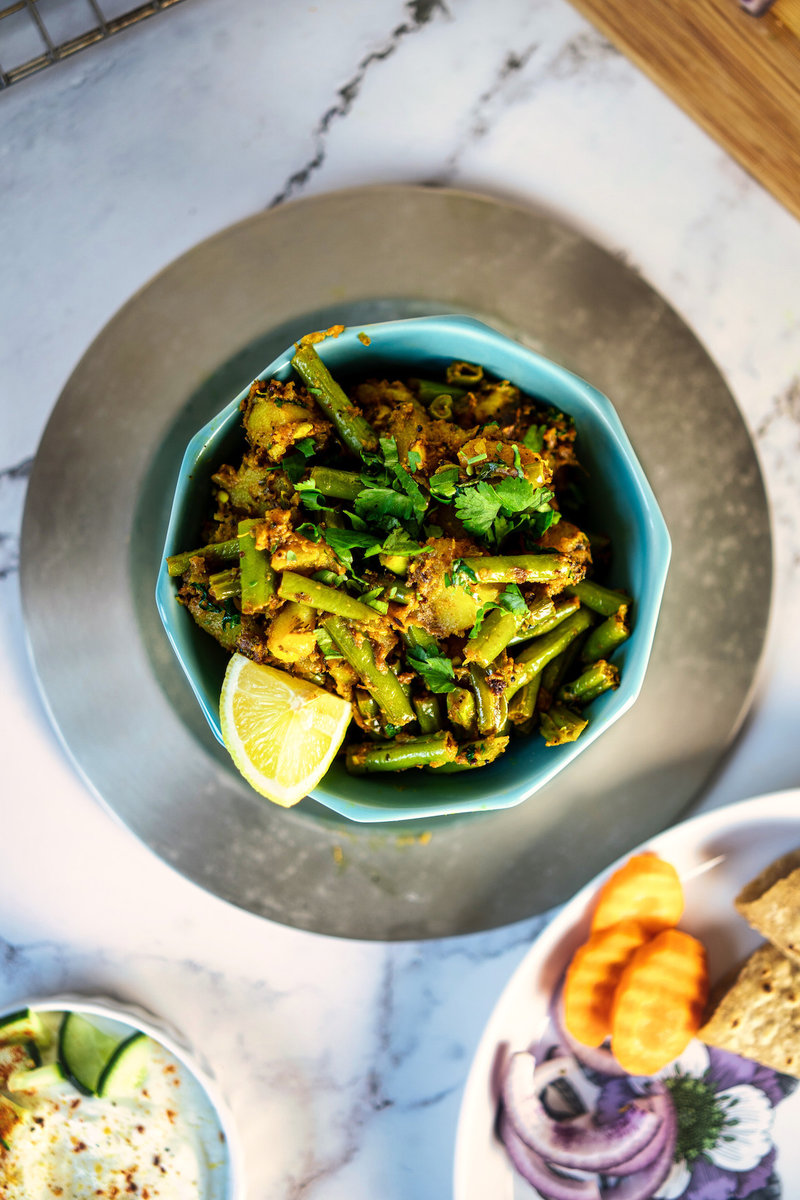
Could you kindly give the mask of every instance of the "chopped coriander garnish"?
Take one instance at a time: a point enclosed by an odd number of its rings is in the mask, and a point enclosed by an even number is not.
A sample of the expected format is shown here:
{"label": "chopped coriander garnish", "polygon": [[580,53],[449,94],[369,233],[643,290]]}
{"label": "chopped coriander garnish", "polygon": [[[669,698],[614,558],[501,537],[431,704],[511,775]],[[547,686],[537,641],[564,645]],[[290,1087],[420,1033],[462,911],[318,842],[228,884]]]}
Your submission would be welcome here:
{"label": "chopped coriander garnish", "polygon": [[453,691],[456,687],[453,665],[449,658],[435,650],[427,650],[419,646],[406,652],[406,657],[410,665],[422,678],[430,691],[441,694]]}
{"label": "chopped coriander garnish", "polygon": [[548,426],[542,425],[531,425],[523,437],[523,445],[528,449],[536,453],[540,453],[544,445],[544,435]]}

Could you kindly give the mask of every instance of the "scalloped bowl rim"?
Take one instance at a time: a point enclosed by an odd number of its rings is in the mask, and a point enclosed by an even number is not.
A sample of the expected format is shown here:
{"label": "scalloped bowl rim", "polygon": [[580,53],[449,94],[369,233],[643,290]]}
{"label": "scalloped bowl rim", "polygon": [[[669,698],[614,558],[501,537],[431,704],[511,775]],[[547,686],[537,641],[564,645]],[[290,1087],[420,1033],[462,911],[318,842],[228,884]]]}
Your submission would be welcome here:
{"label": "scalloped bowl rim", "polygon": [[[336,764],[310,796],[331,810],[356,822],[385,822],[509,808],[524,801],[549,782],[632,706],[642,687],[652,647],[671,554],[671,541],[658,503],[610,399],[591,384],[546,357],[518,343],[475,318],[457,315],[412,318],[346,328],[337,338],[328,338],[316,347],[333,371],[352,368],[353,357],[368,349],[381,360],[395,360],[400,367],[424,359],[477,361],[498,377],[508,379],[529,394],[574,416],[569,403],[583,412],[576,420],[579,442],[588,421],[604,436],[600,458],[611,456],[623,471],[623,491],[633,499],[630,509],[639,541],[635,554],[623,555],[630,570],[644,556],[641,586],[634,595],[636,613],[632,635],[620,650],[624,664],[619,688],[596,699],[589,726],[575,743],[545,749],[548,757],[529,771],[520,768],[510,782],[501,780],[519,760],[524,746],[478,772],[436,777],[425,774],[423,787],[402,782],[387,785],[387,777],[352,777]],[[219,726],[218,697],[205,688],[190,663],[196,638],[207,639],[177,600],[174,582],[166,570],[166,557],[186,547],[180,535],[195,505],[193,476],[226,437],[235,435],[241,402],[249,395],[249,384],[189,440],[178,474],[156,589],[156,602],[163,627],[213,734],[224,746]],[[294,344],[274,359],[256,378],[289,377]],[[582,463],[593,457],[598,444],[592,443],[589,454],[578,453]],[[391,800],[376,794],[390,785]],[[568,397],[567,404],[555,403],[553,395]],[[525,376],[536,376],[536,387],[525,383]],[[610,498],[609,489],[601,489],[600,495]],[[503,370],[492,367],[502,359]],[[482,775],[479,786],[471,783]]]}

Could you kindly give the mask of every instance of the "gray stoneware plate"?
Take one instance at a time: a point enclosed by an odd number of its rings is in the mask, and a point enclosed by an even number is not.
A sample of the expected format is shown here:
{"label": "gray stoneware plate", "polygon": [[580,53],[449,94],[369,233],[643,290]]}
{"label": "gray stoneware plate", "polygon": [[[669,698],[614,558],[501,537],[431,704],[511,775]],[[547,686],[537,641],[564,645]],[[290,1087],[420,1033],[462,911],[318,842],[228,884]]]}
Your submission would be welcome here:
{"label": "gray stoneware plate", "polygon": [[[96,339],[68,381],[42,439],[31,478],[23,528],[21,572],[24,608],[34,666],[51,716],[80,773],[111,812],[156,853],[203,888],[251,911],[282,923],[333,935],[386,939],[446,936],[500,926],[561,903],[615,858],[673,822],[694,801],[728,749],[745,712],[765,633],[771,590],[771,542],[766,499],[755,454],[739,412],[717,368],[679,316],[626,264],[549,217],[499,200],[442,189],[393,186],[350,190],[292,203],[237,224],[182,256],[128,302]],[[152,597],[174,483],[188,437],[289,343],[310,329],[444,312],[470,312],[584,377],[612,398],[659,502],[673,541],[673,558],[648,675],[636,705],[560,777],[516,809],[371,829],[349,823],[308,800],[289,812],[265,803],[243,783],[210,733],[168,645]]]}

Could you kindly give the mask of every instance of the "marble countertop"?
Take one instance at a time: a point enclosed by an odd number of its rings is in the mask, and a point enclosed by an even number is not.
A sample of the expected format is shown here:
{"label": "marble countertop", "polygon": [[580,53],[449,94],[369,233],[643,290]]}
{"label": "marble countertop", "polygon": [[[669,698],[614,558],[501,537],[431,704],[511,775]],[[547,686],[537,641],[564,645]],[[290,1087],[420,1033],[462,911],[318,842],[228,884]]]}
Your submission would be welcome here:
{"label": "marble countertop", "polygon": [[240,218],[299,196],[372,182],[439,182],[542,206],[632,263],[689,322],[720,367],[740,405],[765,471],[775,537],[775,602],[752,707],[738,741],[702,801],[705,808],[800,784],[797,736],[800,719],[800,467],[800,225],[563,0],[409,0],[363,0],[311,5],[289,0],[190,0],[0,94],[0,404],[0,716],[5,834],[0,861],[0,1005],[33,993],[81,990],[131,999],[177,1024],[210,1060],[237,1115],[253,1200],[440,1200],[450,1194],[452,1148],[460,1095],[474,1047],[498,993],[547,915],[488,933],[419,944],[343,942],[269,924],[201,892],[138,844],[95,803],[52,730],[27,658],[17,576],[19,529],[29,468],[46,421],[74,364],[115,310],[159,269],[201,239]]}

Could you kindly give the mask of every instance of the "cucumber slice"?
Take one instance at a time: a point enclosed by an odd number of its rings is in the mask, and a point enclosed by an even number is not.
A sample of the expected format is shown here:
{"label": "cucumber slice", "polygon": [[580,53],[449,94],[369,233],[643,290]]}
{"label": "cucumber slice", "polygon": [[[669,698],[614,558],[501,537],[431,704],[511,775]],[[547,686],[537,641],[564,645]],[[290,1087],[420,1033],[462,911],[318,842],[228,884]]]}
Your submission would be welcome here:
{"label": "cucumber slice", "polygon": [[10,1139],[16,1125],[27,1115],[26,1110],[17,1105],[9,1098],[0,1094],[0,1144],[6,1150],[10,1150]]}
{"label": "cucumber slice", "polygon": [[118,1046],[104,1069],[97,1086],[98,1095],[106,1097],[130,1096],[141,1088],[146,1080],[152,1063],[150,1039],[143,1033],[135,1032]]}
{"label": "cucumber slice", "polygon": [[56,1090],[60,1090],[68,1083],[60,1063],[53,1062],[43,1066],[39,1066],[29,1070],[23,1069],[13,1072],[9,1077],[7,1083],[8,1090],[13,1093],[38,1094],[46,1091],[51,1093]]}
{"label": "cucumber slice", "polygon": [[8,1015],[0,1020],[0,1042],[15,1040],[34,1040],[39,1047],[46,1047],[50,1041],[50,1033],[44,1025],[38,1012],[25,1008]]}
{"label": "cucumber slice", "polygon": [[38,1067],[42,1065],[42,1056],[39,1044],[31,1039],[27,1039],[24,1043],[26,1049],[35,1067]]}
{"label": "cucumber slice", "polygon": [[6,1087],[6,1081],[13,1072],[20,1070],[30,1069],[38,1065],[29,1051],[27,1043],[9,1043],[0,1045],[0,1086]]}
{"label": "cucumber slice", "polygon": [[100,1077],[120,1042],[120,1037],[103,1032],[80,1014],[73,1012],[66,1012],[62,1020],[59,1033],[58,1060],[66,1076],[79,1091],[86,1095],[96,1094]]}

